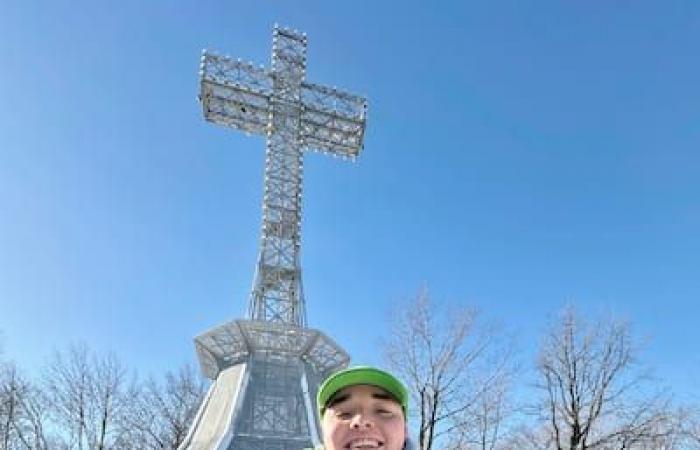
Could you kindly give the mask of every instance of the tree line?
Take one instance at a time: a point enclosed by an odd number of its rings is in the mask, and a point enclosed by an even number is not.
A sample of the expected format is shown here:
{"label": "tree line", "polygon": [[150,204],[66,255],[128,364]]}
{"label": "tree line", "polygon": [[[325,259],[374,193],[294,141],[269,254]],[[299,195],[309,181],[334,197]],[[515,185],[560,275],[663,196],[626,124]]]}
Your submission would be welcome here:
{"label": "tree line", "polygon": [[640,342],[632,335],[630,324],[614,317],[589,318],[579,314],[574,307],[567,307],[552,321],[540,340],[536,360],[524,363],[514,358],[519,345],[500,328],[487,324],[476,310],[458,306],[450,308],[433,301],[426,290],[400,307],[393,316],[391,330],[384,344],[385,363],[406,381],[411,392],[413,405],[410,417],[419,450],[685,450],[700,449],[700,409],[686,398],[678,399],[646,370],[640,359]]}
{"label": "tree line", "polygon": [[[425,289],[391,313],[382,348],[385,365],[406,382],[412,397],[409,424],[419,450],[700,450],[700,408],[687,398],[677,398],[649,373],[641,359],[640,342],[632,333],[629,323],[613,317],[590,318],[567,306],[549,325],[537,343],[526,343],[527,348],[537,345],[537,357],[532,361],[519,361],[517,355],[522,345],[501,327],[488,323],[477,310],[459,305],[448,306],[433,300]],[[159,379],[136,377],[113,354],[99,355],[83,345],[75,345],[61,351],[55,351],[40,374],[31,379],[12,362],[3,360],[0,352],[0,450],[41,450],[176,449],[185,437],[204,396],[207,385],[194,368],[187,364]]]}
{"label": "tree line", "polygon": [[39,450],[176,449],[185,436],[204,395],[206,387],[204,381],[190,365],[183,365],[174,372],[168,371],[161,380],[150,378],[142,380],[130,373],[114,354],[98,355],[84,345],[74,345],[65,350],[55,351],[46,365],[46,369],[35,379],[28,377],[11,361],[0,361],[0,450]]}

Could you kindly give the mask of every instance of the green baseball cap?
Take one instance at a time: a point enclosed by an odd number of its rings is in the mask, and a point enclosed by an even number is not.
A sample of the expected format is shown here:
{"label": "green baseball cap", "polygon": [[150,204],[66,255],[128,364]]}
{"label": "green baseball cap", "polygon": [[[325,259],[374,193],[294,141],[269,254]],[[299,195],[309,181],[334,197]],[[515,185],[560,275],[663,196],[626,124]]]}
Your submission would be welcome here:
{"label": "green baseball cap", "polygon": [[339,371],[328,377],[321,385],[318,391],[317,398],[317,407],[319,412],[319,416],[323,416],[328,401],[339,391],[347,387],[357,385],[369,385],[378,387],[386,391],[394,397],[401,406],[404,414],[404,418],[407,418],[408,400],[408,391],[401,381],[391,374],[387,372],[374,367],[366,366],[357,366]]}

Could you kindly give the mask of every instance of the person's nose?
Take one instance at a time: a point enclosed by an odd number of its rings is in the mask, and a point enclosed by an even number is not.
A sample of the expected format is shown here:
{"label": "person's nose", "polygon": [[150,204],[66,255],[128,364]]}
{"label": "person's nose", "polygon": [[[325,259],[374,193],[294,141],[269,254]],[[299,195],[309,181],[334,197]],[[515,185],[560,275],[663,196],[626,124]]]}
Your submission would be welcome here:
{"label": "person's nose", "polygon": [[351,424],[351,428],[358,429],[370,428],[373,427],[373,423],[366,415],[362,413],[357,413],[353,418]]}

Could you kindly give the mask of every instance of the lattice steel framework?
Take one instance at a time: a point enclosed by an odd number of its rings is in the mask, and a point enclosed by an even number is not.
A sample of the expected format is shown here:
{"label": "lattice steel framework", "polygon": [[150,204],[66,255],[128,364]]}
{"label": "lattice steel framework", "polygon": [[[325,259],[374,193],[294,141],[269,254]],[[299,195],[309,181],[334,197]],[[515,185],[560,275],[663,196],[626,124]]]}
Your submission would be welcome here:
{"label": "lattice steel framework", "polygon": [[256,67],[251,64],[204,52],[201,68],[201,97],[204,115],[209,121],[248,132],[267,135],[262,235],[256,274],[249,304],[249,317],[255,320],[272,321],[304,326],[306,321],[300,262],[302,175],[303,170],[302,151],[305,147],[353,160],[361,150],[365,127],[366,102],[364,98],[330,88],[305,82],[307,37],[295,31],[276,27],[274,31],[271,71]]}
{"label": "lattice steel framework", "polygon": [[[319,443],[313,398],[319,382],[330,373],[347,365],[349,357],[334,341],[319,331],[307,328],[300,262],[303,150],[310,149],[349,159],[356,158],[363,146],[367,101],[362,97],[305,81],[307,40],[304,33],[275,26],[273,36],[272,63],[270,70],[204,51],[200,68],[201,84],[200,98],[205,118],[213,123],[267,137],[261,244],[246,320],[236,320],[212,329],[194,339],[203,373],[218,382],[224,371],[237,381],[233,405],[209,397],[227,389],[212,389],[181,449],[198,450],[213,448],[221,450],[294,450]],[[197,427],[210,430],[201,422],[227,414],[231,416],[220,436],[199,437]],[[227,410],[207,413],[207,408],[223,408]]]}

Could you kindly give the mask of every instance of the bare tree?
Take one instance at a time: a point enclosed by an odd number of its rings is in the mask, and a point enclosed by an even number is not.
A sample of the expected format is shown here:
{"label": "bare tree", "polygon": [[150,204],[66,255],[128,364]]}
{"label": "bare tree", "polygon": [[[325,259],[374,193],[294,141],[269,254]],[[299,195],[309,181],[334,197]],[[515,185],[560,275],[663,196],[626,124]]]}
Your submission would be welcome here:
{"label": "bare tree", "polygon": [[126,395],[126,371],[117,358],[110,354],[99,357],[93,354],[83,345],[74,345],[65,352],[56,351],[48,366],[44,375],[44,387],[53,415],[53,421],[63,433],[63,446],[70,448],[101,450],[112,448],[122,428],[119,421],[129,404]]}
{"label": "bare tree", "polygon": [[[133,442],[139,442],[138,449],[176,449],[185,437],[205,394],[205,382],[189,364],[180,367],[177,372],[166,372],[164,383],[158,383],[154,379],[150,379],[144,384],[132,388],[130,395],[134,403],[124,423],[129,430],[122,435],[124,439]],[[119,448],[128,448],[124,444]]]}
{"label": "bare tree", "polygon": [[15,440],[23,440],[21,432],[16,425],[21,415],[21,404],[28,389],[24,381],[19,379],[16,368],[10,364],[4,364],[0,371],[0,449],[9,449],[15,446]]}
{"label": "bare tree", "polygon": [[628,324],[622,321],[602,320],[589,324],[577,315],[573,308],[566,308],[559,321],[550,329],[543,342],[537,364],[539,381],[537,386],[542,394],[538,409],[548,431],[548,441],[543,448],[554,448],[558,450],[664,448],[655,446],[669,437],[674,431],[667,396],[647,388],[648,376],[635,364],[636,348],[631,338]]}
{"label": "bare tree", "polygon": [[388,366],[407,382],[416,406],[415,411],[418,417],[418,444],[421,450],[429,450],[441,445],[445,448],[466,449],[470,448],[493,449],[499,439],[504,418],[507,382],[511,367],[511,347],[503,344],[494,330],[484,326],[477,326],[478,314],[472,309],[461,307],[443,308],[431,301],[425,288],[415,298],[403,305],[401,311],[394,315],[390,338],[385,342],[384,353]]}
{"label": "bare tree", "polygon": [[45,403],[41,394],[28,380],[21,375],[13,363],[5,363],[0,368],[0,450],[21,449],[43,450],[48,448],[45,432]]}
{"label": "bare tree", "polygon": [[67,447],[82,449],[87,446],[86,438],[88,422],[91,418],[90,406],[91,372],[89,365],[89,357],[87,347],[83,346],[73,346],[65,354],[59,351],[55,352],[44,375],[44,383],[49,400],[54,421],[64,433]]}

